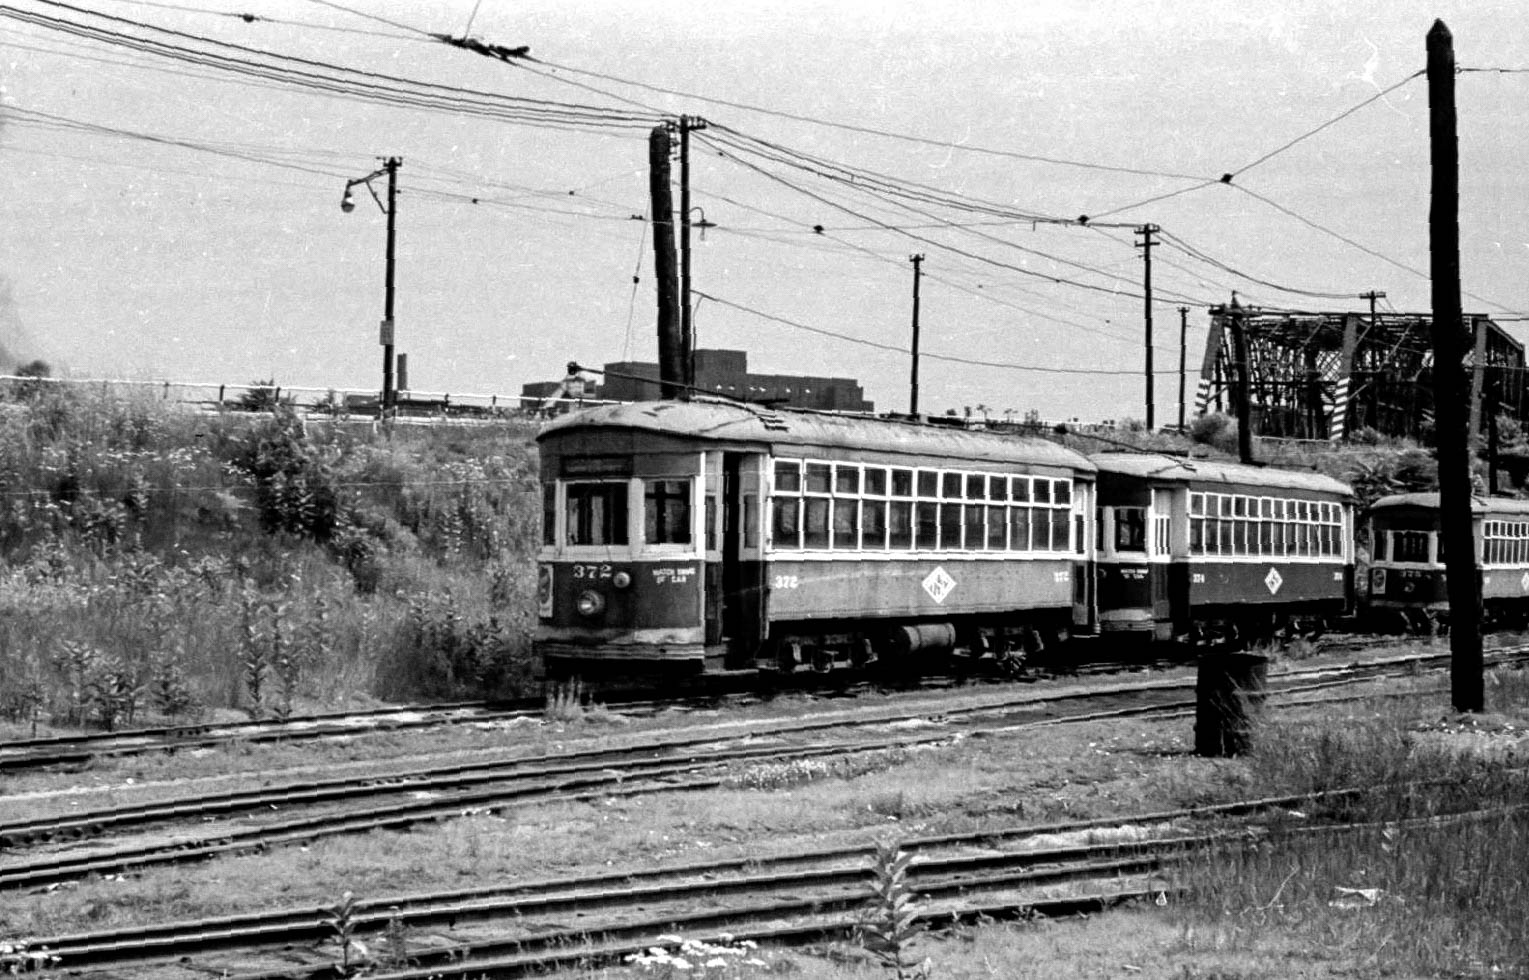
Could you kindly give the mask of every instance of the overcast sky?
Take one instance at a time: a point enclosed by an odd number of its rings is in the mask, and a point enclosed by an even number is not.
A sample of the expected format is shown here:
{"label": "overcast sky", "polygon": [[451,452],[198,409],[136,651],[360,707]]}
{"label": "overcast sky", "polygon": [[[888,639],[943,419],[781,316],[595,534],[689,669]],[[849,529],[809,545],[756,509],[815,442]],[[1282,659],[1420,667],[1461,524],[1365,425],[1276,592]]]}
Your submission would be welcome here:
{"label": "overcast sky", "polygon": [[[700,346],[747,349],[753,370],[856,376],[880,409],[907,408],[913,252],[923,253],[921,409],[973,406],[1088,419],[1144,415],[1142,263],[1130,225],[1153,222],[1166,232],[1154,258],[1158,422],[1176,419],[1179,306],[1188,306],[1190,371],[1197,371],[1209,305],[1227,302],[1300,309],[1365,309],[1358,293],[1381,289],[1394,309],[1426,312],[1429,303],[1427,98],[1423,40],[1435,16],[1451,27],[1462,68],[1529,69],[1523,8],[1514,2],[829,3],[569,2],[342,0],[80,0],[75,6],[12,0],[23,12],[177,46],[171,57],[0,16],[0,341],[14,359],[43,358],[71,376],[364,388],[380,385],[385,218],[364,194],[351,215],[338,208],[344,183],[399,155],[397,338],[415,390],[512,394],[526,381],[557,378],[568,361],[656,358],[647,135],[659,115],[695,114],[713,124],[692,142],[692,201],[716,227],[694,241]],[[1529,72],[1459,74],[1464,308],[1495,315],[1518,337],[1528,304]],[[433,107],[404,107],[357,96],[358,70],[389,99],[417,81],[456,87]],[[534,62],[510,65],[427,38],[465,32],[491,45],[529,46]],[[254,78],[187,60],[206,51],[279,67],[279,77]],[[296,71],[349,79],[342,95],[290,85]],[[210,41],[321,63],[305,67]]]}

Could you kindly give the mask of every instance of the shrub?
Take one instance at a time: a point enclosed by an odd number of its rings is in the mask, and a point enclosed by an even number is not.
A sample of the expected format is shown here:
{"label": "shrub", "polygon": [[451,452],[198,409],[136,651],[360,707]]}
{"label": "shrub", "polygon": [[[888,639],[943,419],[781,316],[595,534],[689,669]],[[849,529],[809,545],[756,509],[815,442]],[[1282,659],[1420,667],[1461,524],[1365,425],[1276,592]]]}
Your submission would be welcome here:
{"label": "shrub", "polygon": [[1237,452],[1238,444],[1237,422],[1234,418],[1224,413],[1210,413],[1194,418],[1190,424],[1190,435],[1194,442],[1210,446],[1222,452],[1233,454]]}

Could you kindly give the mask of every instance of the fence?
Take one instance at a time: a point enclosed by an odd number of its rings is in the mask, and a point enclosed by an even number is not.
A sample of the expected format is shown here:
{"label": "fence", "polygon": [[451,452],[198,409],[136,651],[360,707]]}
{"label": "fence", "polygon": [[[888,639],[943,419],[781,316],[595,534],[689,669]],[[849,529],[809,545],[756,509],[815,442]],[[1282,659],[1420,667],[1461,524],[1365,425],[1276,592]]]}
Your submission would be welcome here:
{"label": "fence", "polygon": [[[377,389],[196,382],[42,378],[0,374],[0,389],[13,393],[17,388],[50,385],[99,390],[105,394],[123,397],[145,393],[161,401],[190,406],[207,411],[259,411],[283,403],[313,414],[370,418],[379,417],[380,401]],[[512,395],[436,392],[406,390],[395,393],[395,414],[401,418],[430,419],[546,418],[575,408],[611,403],[596,399],[541,398]]]}

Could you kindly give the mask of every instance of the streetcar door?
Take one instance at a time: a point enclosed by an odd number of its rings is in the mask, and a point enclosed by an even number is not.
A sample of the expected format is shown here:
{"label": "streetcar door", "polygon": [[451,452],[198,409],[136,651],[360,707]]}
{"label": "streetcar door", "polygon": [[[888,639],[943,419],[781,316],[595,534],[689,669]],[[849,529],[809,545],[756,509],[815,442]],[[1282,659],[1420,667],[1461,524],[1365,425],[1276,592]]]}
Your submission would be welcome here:
{"label": "streetcar door", "polygon": [[763,567],[760,536],[761,480],[765,458],[761,455],[725,452],[722,461],[723,488],[722,583],[721,627],[728,652],[729,666],[751,666],[763,631]]}

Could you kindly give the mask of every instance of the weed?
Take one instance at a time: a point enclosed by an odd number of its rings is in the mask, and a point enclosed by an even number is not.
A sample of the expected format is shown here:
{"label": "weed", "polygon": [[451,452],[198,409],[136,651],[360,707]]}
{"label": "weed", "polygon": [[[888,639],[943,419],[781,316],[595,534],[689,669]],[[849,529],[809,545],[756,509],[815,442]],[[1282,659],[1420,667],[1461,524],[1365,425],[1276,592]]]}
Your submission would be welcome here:
{"label": "weed", "polygon": [[393,909],[394,914],[390,916],[379,939],[379,946],[376,958],[376,965],[386,971],[402,970],[414,966],[416,961],[409,955],[410,934],[407,926],[397,914],[397,909]]}
{"label": "weed", "polygon": [[0,972],[10,975],[25,973],[40,972],[57,967],[62,960],[59,956],[50,952],[46,946],[33,949],[25,942],[0,942]]}
{"label": "weed", "polygon": [[770,972],[770,963],[758,953],[757,944],[751,940],[740,940],[727,933],[722,933],[713,941],[686,939],[677,935],[662,935],[657,938],[661,944],[650,947],[645,951],[625,957],[625,962],[631,965],[640,976],[669,980],[682,977],[700,980],[730,980],[755,976]]}
{"label": "weed", "polygon": [[928,960],[915,964],[911,958],[911,945],[923,930],[918,920],[919,912],[905,878],[913,855],[903,851],[892,840],[879,843],[872,864],[874,897],[866,918],[858,926],[859,942],[879,963],[899,980],[929,977],[933,964]]}
{"label": "weed", "polygon": [[338,902],[328,908],[325,921],[332,931],[332,938],[340,950],[341,962],[339,966],[340,975],[347,976],[351,975],[353,955],[357,961],[364,961],[368,955],[367,946],[354,937],[357,927],[355,901],[353,893],[346,890]]}
{"label": "weed", "polygon": [[189,685],[186,674],[184,645],[177,641],[172,651],[158,660],[149,681],[148,690],[149,699],[154,708],[167,717],[175,718],[191,713],[196,706],[196,698]]}
{"label": "weed", "polygon": [[546,688],[545,699],[544,716],[548,721],[563,722],[573,721],[582,717],[584,710],[585,691],[582,679],[575,677],[569,680],[549,683]]}
{"label": "weed", "polygon": [[268,649],[262,641],[261,630],[261,609],[258,593],[252,584],[246,582],[240,594],[241,660],[243,684],[252,717],[258,717],[263,713],[265,686],[265,677],[268,665]]}

